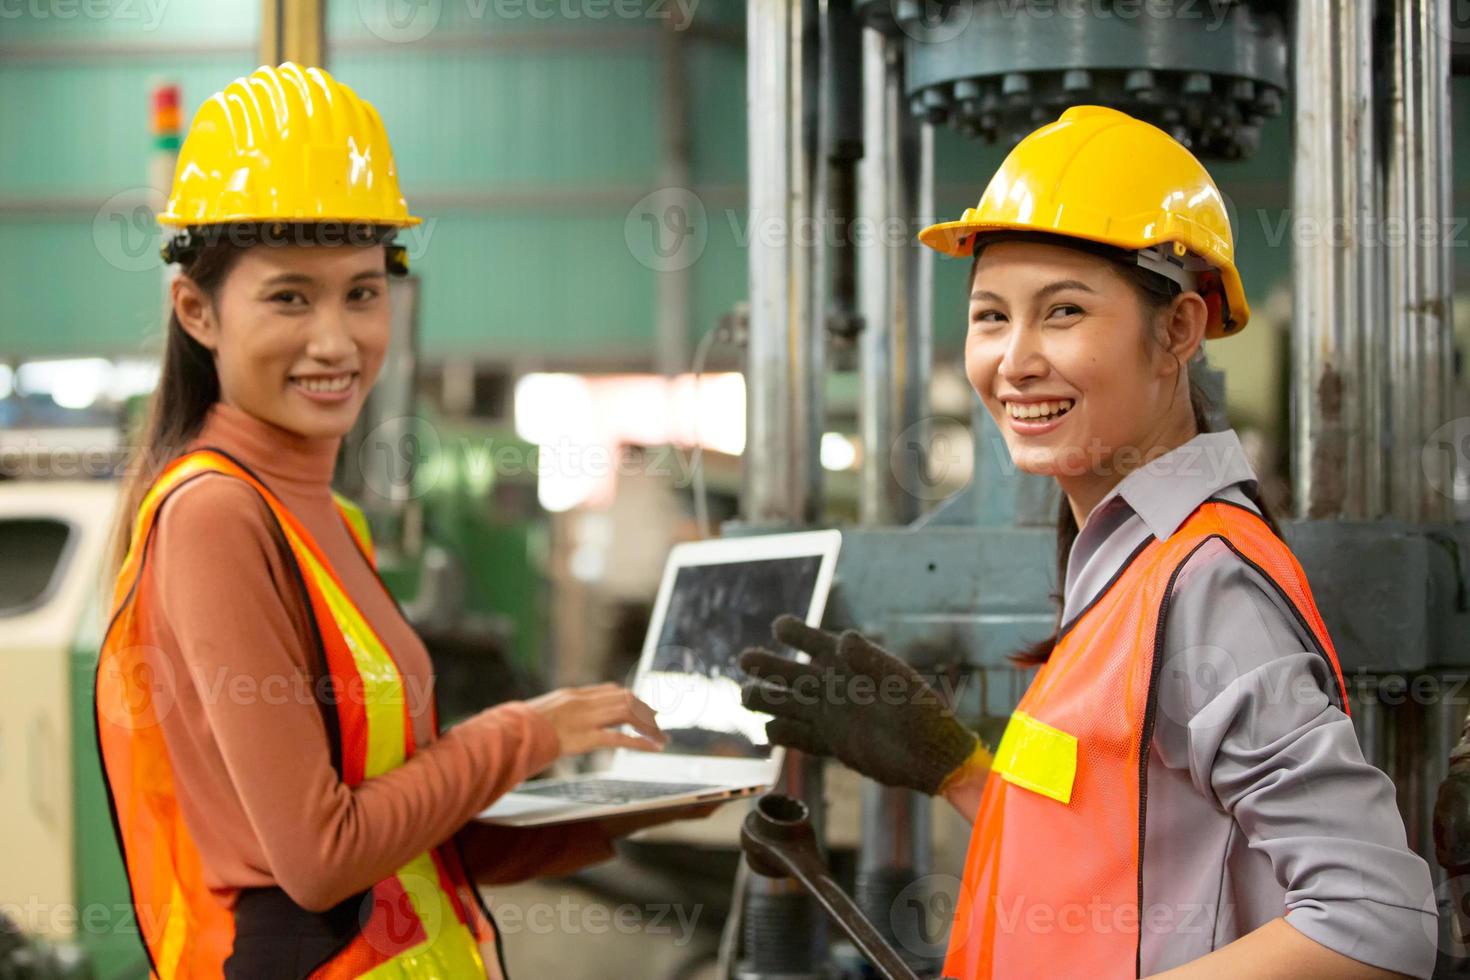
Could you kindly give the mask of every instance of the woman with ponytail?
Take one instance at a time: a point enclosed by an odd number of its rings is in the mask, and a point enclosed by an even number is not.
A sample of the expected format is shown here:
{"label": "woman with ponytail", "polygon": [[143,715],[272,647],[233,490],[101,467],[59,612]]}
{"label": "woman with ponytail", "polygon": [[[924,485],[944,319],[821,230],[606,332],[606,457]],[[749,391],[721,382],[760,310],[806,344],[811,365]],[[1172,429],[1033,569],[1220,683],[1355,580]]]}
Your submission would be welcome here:
{"label": "woman with ponytail", "polygon": [[96,680],[98,744],[141,936],[156,977],[504,977],[492,916],[475,886],[564,873],[611,855],[611,837],[669,817],[660,815],[532,829],[494,828],[472,820],[495,799],[558,758],[608,747],[659,750],[665,742],[649,707],[617,684],[560,690],[529,701],[500,704],[440,732],[428,653],[376,573],[371,542],[359,510],[330,488],[338,452],[383,364],[389,338],[388,277],[407,269],[395,232],[416,223],[400,195],[387,136],[374,108],[325,72],[289,64],[258,69],[204,102],[183,145],[164,224],[174,230],[163,257],[177,264],[162,370],[119,515],[114,562],[116,584]]}

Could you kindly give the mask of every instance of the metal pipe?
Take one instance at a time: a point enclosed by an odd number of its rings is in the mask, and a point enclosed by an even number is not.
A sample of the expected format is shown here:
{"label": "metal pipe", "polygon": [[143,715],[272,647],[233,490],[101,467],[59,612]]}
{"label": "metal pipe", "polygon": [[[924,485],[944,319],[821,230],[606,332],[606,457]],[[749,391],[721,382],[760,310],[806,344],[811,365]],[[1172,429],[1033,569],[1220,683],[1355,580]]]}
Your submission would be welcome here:
{"label": "metal pipe", "polygon": [[259,52],[261,63],[273,66],[285,61],[292,61],[305,67],[325,67],[323,42],[325,19],[325,3],[321,0],[263,0],[261,7],[261,19]]}
{"label": "metal pipe", "polygon": [[865,780],[861,787],[860,839],[854,891],[857,904],[874,923],[887,941],[902,951],[903,958],[916,966],[923,966],[927,950],[914,948],[894,932],[894,912],[913,883],[931,872],[931,798],[907,789],[888,787]]}
{"label": "metal pipe", "polygon": [[1381,454],[1369,441],[1377,423],[1367,419],[1377,367],[1366,342],[1378,317],[1375,295],[1379,259],[1371,243],[1376,215],[1372,96],[1372,2],[1357,3],[1305,3],[1296,5],[1294,44],[1294,161],[1292,178],[1294,327],[1292,420],[1295,514],[1308,518],[1366,518],[1375,515],[1381,501]]}
{"label": "metal pipe", "polygon": [[[748,164],[750,194],[749,323],[746,370],[747,430],[742,472],[741,517],[750,524],[800,525],[813,523],[819,514],[821,494],[820,446],[824,332],[813,323],[816,241],[811,232],[816,132],[808,123],[808,105],[817,101],[815,52],[808,44],[817,16],[817,0],[750,0],[747,6],[748,49],[760,55],[747,60]],[[742,919],[745,957],[738,972],[741,977],[818,976],[824,956],[812,900],[793,881],[749,873]],[[777,790],[817,806],[822,799],[821,761],[788,752]],[[818,813],[813,823],[819,834],[822,824]]]}
{"label": "metal pipe", "polygon": [[[1451,225],[1451,138],[1449,116],[1450,0],[1398,0],[1394,5],[1388,76],[1385,238],[1389,246],[1387,276],[1389,394],[1390,514],[1411,521],[1448,521],[1453,515],[1451,454],[1422,454],[1427,439],[1451,417],[1453,272],[1444,237]],[[1426,466],[1445,467],[1443,471],[1426,473]]]}
{"label": "metal pipe", "polygon": [[742,515],[750,524],[810,524],[818,514],[821,471],[815,456],[820,440],[820,347],[813,339],[811,290],[813,245],[809,232],[812,147],[805,131],[805,105],[810,93],[804,66],[804,17],[802,0],[751,0],[747,9],[749,48],[761,55],[748,61],[749,156],[751,247],[749,255],[750,326],[747,356],[747,434],[743,470]]}
{"label": "metal pipe", "polygon": [[860,482],[860,521],[869,526],[909,523],[919,516],[921,499],[914,492],[924,467],[924,428],[932,355],[930,300],[931,265],[914,241],[914,226],[923,206],[932,211],[932,133],[922,132],[909,111],[903,91],[903,58],[900,44],[872,30],[863,32],[863,78],[864,156],[859,168],[858,212],[865,243],[859,261],[859,300],[864,326],[859,345],[863,458]]}
{"label": "metal pipe", "polygon": [[[913,240],[917,218],[932,216],[932,131],[914,120],[904,95],[902,46],[872,30],[863,32],[863,111],[864,153],[858,172],[859,221],[864,240],[859,259],[859,302],[864,327],[859,339],[860,423],[864,450],[860,484],[859,514],[863,526],[908,524],[920,516],[921,496],[915,492],[925,464],[925,421],[932,364],[931,262]],[[894,942],[891,911],[899,894],[927,870],[931,848],[928,799],[910,791],[864,781],[861,790],[861,834],[856,881],[856,899],[890,943]]]}

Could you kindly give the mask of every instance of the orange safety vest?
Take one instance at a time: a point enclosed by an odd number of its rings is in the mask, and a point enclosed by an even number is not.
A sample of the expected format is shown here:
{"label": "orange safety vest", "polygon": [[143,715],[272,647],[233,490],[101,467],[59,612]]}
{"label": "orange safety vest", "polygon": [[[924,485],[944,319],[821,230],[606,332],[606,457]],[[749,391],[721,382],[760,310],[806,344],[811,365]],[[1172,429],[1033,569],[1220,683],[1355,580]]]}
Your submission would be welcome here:
{"label": "orange safety vest", "polygon": [[[206,473],[222,473],[248,482],[267,503],[286,539],[315,624],[318,678],[331,680],[332,696],[317,695],[326,721],[332,757],[344,783],[352,787],[402,765],[415,751],[413,729],[400,673],[394,659],[342,587],[341,581],[308,531],[250,470],[220,449],[194,450],[171,463],[146,493],[134,523],[130,548],[116,583],[111,618],[101,647],[95,689],[98,741],[116,831],[125,862],[135,911],[154,977],[162,979],[220,977],[235,947],[239,891],[217,894],[206,886],[202,858],[180,812],[175,776],[159,721],[168,704],[168,669],[145,644],[145,625],[155,611],[134,600],[158,510],[171,492]],[[314,977],[457,978],[487,976],[479,943],[495,939],[492,919],[469,881],[456,846],[452,840],[419,854],[348,907],[344,934],[310,975]],[[334,493],[338,508],[370,566],[376,568],[365,522],[354,505]],[[283,903],[294,920],[315,915],[287,900]]]}
{"label": "orange safety vest", "polygon": [[1301,568],[1289,549],[1252,510],[1214,497],[1200,506],[1171,537],[1142,545],[1110,584],[1068,627],[1020,701],[998,746],[976,815],[943,974],[961,980],[988,978],[1083,977],[1095,980],[1139,975],[1147,774],[1165,617],[1175,578],[1189,556],[1210,539],[1219,538],[1275,586],[1311,633],[1336,678],[1335,703],[1348,711],[1340,665]]}

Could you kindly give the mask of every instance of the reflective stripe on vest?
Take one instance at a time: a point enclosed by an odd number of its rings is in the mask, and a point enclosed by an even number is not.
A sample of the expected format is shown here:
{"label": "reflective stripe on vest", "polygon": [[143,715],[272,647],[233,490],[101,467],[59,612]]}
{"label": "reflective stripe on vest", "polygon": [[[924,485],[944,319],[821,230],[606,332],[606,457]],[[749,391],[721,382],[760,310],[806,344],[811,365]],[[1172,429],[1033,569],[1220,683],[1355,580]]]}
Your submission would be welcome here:
{"label": "reflective stripe on vest", "polygon": [[1334,704],[1348,712],[1341,669],[1299,563],[1256,513],[1226,501],[1212,500],[1201,505],[1167,541],[1151,540],[1135,554],[1098,599],[1064,630],[1062,638],[1021,699],[1001,741],[977,811],[943,973],[959,980],[1053,976],[1104,979],[1138,976],[1148,753],[1154,724],[1155,689],[1165,613],[1175,577],[1189,556],[1209,539],[1221,539],[1276,587],[1315,640],[1335,679]]}
{"label": "reflective stripe on vest", "polygon": [[[114,589],[113,613],[101,647],[96,682],[98,745],[140,929],[156,978],[218,977],[234,943],[235,923],[229,907],[206,888],[200,854],[180,814],[174,776],[159,722],[172,700],[172,666],[143,644],[151,611],[134,600],[158,509],[172,491],[206,473],[221,473],[248,482],[269,506],[288,544],[308,600],[318,642],[314,674],[331,680],[333,706],[323,706],[335,763],[348,787],[398,767],[415,752],[412,723],[401,675],[392,656],[344,590],[323,552],[298,520],[253,474],[223,451],[204,448],[171,462],[146,494],[134,522],[132,541]],[[371,914],[346,947],[311,974],[315,977],[441,978],[486,976],[479,943],[493,939],[493,930],[451,841],[418,855],[371,889]],[[370,564],[372,552],[365,522],[338,496],[338,510]]]}

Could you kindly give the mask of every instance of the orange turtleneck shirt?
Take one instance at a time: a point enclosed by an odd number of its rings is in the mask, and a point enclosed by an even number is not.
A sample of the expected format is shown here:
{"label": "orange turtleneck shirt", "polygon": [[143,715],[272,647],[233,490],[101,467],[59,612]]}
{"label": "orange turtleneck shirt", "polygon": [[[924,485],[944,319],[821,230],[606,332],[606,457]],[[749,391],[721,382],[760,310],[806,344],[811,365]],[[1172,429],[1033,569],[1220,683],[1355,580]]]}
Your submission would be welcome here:
{"label": "orange turtleneck shirt", "polygon": [[318,706],[310,697],[308,655],[314,644],[307,603],[294,580],[287,546],[266,506],[249,484],[217,473],[197,478],[174,492],[159,511],[154,540],[139,581],[139,600],[156,610],[151,640],[172,672],[173,705],[160,721],[176,777],[181,813],[202,854],[208,886],[226,896],[238,888],[277,885],[306,909],[326,909],[381,880],[414,856],[458,833],[471,873],[483,884],[565,873],[613,854],[609,838],[597,824],[531,829],[498,828],[470,821],[474,814],[558,756],[558,740],[552,726],[523,702],[501,703],[434,737],[432,718],[432,666],[425,648],[354,544],[331,498],[330,481],[341,439],[308,439],[219,402],[188,449],[214,446],[237,458],[270,488],[315,538],[346,589],[398,662],[408,697],[417,751],[403,766],[351,788],[341,782],[330,761],[326,731]]}

